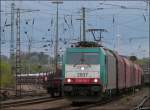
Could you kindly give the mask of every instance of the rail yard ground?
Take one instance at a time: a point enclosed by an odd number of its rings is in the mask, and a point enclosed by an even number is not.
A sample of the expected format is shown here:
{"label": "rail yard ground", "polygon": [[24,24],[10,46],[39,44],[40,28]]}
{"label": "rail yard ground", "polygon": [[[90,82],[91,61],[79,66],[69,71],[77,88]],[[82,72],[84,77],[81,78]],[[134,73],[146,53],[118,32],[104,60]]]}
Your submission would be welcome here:
{"label": "rail yard ground", "polygon": [[[17,91],[20,92],[21,92],[21,97],[16,96],[16,89],[14,88],[0,88],[0,100],[3,101],[7,101],[11,100],[18,99],[26,98],[27,96],[31,97],[32,96],[42,96],[47,94],[47,91],[40,85],[26,84],[22,85],[21,86],[21,91]],[[19,85],[18,86],[19,88]]]}
{"label": "rail yard ground", "polygon": [[94,107],[89,109],[90,110],[96,110],[94,109],[99,110],[133,110],[139,103],[140,105],[140,103],[145,96],[149,96],[150,90],[150,88],[142,88],[141,91],[140,91],[136,93],[131,95],[125,96],[124,97],[120,99],[107,104],[106,105]]}
{"label": "rail yard ground", "polygon": [[[26,105],[19,106],[13,107],[9,107],[4,109],[4,108],[1,110],[76,110],[80,109],[97,110],[132,110],[136,108],[141,102],[145,96],[149,96],[150,90],[150,88],[146,87],[145,87],[140,90],[136,90],[136,92],[132,94],[124,95],[123,97],[108,103],[104,104],[96,104],[94,107],[92,103],[92,106],[88,106],[90,105],[89,103],[87,108],[87,104],[78,106],[74,106],[67,100],[62,98],[62,99],[53,100],[45,102]],[[146,106],[149,106],[150,104],[150,99],[148,102],[147,100]]]}

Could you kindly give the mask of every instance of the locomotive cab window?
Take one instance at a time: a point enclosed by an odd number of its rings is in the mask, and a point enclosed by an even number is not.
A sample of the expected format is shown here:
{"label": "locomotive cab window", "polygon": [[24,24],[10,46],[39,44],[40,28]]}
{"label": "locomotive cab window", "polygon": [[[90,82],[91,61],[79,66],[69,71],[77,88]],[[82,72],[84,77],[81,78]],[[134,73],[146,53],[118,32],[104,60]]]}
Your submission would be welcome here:
{"label": "locomotive cab window", "polygon": [[72,53],[68,53],[67,58],[67,64],[76,64],[74,65],[79,64],[99,64],[99,57],[98,53],[89,53],[85,52],[87,53],[83,52],[70,52]]}

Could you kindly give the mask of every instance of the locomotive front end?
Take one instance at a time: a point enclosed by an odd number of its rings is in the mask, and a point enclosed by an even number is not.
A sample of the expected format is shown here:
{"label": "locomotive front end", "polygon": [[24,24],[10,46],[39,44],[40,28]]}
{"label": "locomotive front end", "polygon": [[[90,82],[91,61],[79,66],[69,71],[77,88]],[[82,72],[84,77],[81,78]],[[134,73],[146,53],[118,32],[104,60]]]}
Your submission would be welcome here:
{"label": "locomotive front end", "polygon": [[64,89],[63,87],[65,97],[74,101],[91,101],[92,99],[96,101],[96,99],[98,99],[101,94],[101,89],[102,89],[101,85],[100,72],[100,57],[98,49],[88,48],[69,48],[71,49],[67,49],[66,56],[65,55],[64,73]]}

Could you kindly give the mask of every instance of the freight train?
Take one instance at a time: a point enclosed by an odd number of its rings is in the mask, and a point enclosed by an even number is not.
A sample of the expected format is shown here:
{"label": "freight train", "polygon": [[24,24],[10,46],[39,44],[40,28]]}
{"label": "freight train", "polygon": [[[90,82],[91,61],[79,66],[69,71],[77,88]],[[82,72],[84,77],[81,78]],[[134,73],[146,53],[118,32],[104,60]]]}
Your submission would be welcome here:
{"label": "freight train", "polygon": [[47,79],[48,73],[36,73],[32,74],[18,74],[17,76],[13,76],[16,78],[17,82],[17,83],[22,84],[45,84],[45,82]]}
{"label": "freight train", "polygon": [[141,78],[142,70],[140,66],[136,64],[124,57],[119,55],[117,52],[113,51],[102,46],[94,42],[78,42],[74,47],[68,48],[67,47],[66,51],[64,55],[63,66],[62,72],[63,70],[63,89],[64,97],[73,102],[89,102],[98,101],[102,99],[102,98],[106,96],[110,96],[126,91],[133,90],[141,85]]}

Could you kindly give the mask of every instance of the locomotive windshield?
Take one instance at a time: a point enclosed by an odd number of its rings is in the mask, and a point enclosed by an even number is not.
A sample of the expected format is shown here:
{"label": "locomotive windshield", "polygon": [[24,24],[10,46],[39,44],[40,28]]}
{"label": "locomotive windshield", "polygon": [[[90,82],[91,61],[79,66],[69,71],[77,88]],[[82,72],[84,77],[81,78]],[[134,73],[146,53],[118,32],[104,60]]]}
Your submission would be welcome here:
{"label": "locomotive windshield", "polygon": [[68,53],[67,58],[67,64],[76,64],[74,65],[83,64],[99,64],[99,58],[98,53],[92,53],[78,52],[74,53],[76,52],[71,52],[73,53]]}

